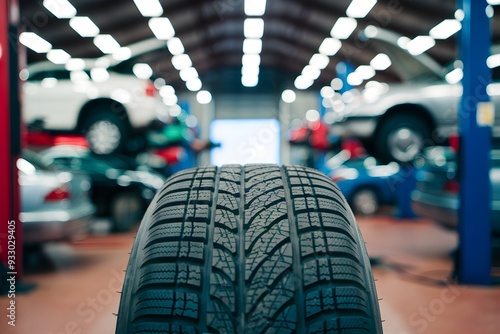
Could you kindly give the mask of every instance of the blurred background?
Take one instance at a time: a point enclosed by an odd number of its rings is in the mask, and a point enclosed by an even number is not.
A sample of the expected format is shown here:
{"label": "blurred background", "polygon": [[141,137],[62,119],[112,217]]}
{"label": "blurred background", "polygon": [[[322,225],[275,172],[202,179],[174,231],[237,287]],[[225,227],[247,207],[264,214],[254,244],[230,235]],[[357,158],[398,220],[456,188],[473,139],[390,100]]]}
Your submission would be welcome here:
{"label": "blurred background", "polygon": [[[377,284],[386,333],[499,333],[500,291],[498,287],[498,237],[500,233],[500,60],[500,0],[469,1],[393,0],[133,0],[121,1],[69,0],[18,1],[1,1],[2,40],[0,62],[11,61],[4,72],[6,98],[1,110],[3,128],[5,160],[12,170],[0,173],[13,188],[5,187],[5,220],[17,220],[17,326],[0,321],[1,333],[101,333],[114,332],[119,295],[130,250],[140,221],[154,196],[172,174],[193,167],[209,165],[266,163],[303,165],[322,171],[338,185],[356,216],[367,243]],[[0,309],[5,310],[9,304],[6,268],[2,263]],[[6,250],[7,227],[0,234],[0,253]]]}

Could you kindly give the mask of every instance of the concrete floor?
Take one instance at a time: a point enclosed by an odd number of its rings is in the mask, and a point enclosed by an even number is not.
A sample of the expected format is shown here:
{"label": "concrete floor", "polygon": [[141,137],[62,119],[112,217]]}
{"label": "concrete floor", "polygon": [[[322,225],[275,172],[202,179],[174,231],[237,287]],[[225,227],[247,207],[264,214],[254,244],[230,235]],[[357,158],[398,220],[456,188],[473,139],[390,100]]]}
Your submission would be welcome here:
{"label": "concrete floor", "polygon": [[[370,218],[358,218],[370,255],[381,261],[373,267],[376,280],[385,333],[395,334],[424,333],[434,334],[453,333],[500,333],[500,286],[489,288],[438,284],[447,278],[451,270],[451,261],[449,255],[456,245],[456,237],[453,233],[442,230],[427,220],[407,221],[378,216]],[[46,252],[53,261],[54,269],[39,268],[25,274],[24,282],[36,283],[37,288],[29,293],[16,296],[17,313],[16,327],[9,327],[4,313],[0,318],[0,333],[45,334],[91,334],[114,333],[119,296],[125,268],[133,241],[134,233],[116,235],[98,235],[70,244],[55,244],[46,246]],[[0,313],[6,312],[8,299],[0,296]]]}

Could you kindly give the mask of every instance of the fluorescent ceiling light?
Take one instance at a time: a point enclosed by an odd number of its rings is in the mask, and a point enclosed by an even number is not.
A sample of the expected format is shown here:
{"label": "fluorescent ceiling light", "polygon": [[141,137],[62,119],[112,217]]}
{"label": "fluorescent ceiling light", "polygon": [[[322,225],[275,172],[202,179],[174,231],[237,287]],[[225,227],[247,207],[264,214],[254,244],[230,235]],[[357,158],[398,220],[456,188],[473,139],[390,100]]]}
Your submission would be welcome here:
{"label": "fluorescent ceiling light", "polygon": [[363,81],[363,80],[360,74],[355,72],[352,72],[347,76],[347,80],[348,84],[352,86],[356,86],[360,85]]}
{"label": "fluorescent ceiling light", "polygon": [[172,117],[177,117],[182,114],[182,110],[180,106],[176,104],[169,108],[169,115]]}
{"label": "fluorescent ceiling light", "polygon": [[71,57],[67,52],[61,49],[53,49],[49,51],[48,50],[47,56],[46,54],[48,60],[56,64],[65,64]]}
{"label": "fluorescent ceiling light", "polygon": [[32,32],[24,32],[20,34],[19,38],[19,42],[37,53],[45,53],[51,50],[52,46],[50,43],[36,34]]}
{"label": "fluorescent ceiling light", "polygon": [[212,101],[212,97],[211,93],[205,90],[202,90],[197,93],[196,98],[199,104],[208,104]]}
{"label": "fluorescent ceiling light", "polygon": [[397,43],[399,47],[405,50],[407,49],[407,44],[412,40],[405,36],[402,36],[398,38]]}
{"label": "fluorescent ceiling light", "polygon": [[84,70],[86,65],[84,60],[79,58],[72,58],[67,61],[65,65],[66,70],[71,71],[82,71]]}
{"label": "fluorescent ceiling light", "polygon": [[186,54],[182,54],[178,55],[174,55],[171,60],[173,67],[179,71],[183,69],[191,67],[193,65],[191,60],[189,56]]}
{"label": "fluorescent ceiling light", "polygon": [[246,18],[244,22],[244,36],[247,38],[262,38],[264,31],[264,20],[260,18]]}
{"label": "fluorescent ceiling light", "polygon": [[487,3],[491,5],[500,5],[500,0],[487,0]]}
{"label": "fluorescent ceiling light", "polygon": [[150,28],[158,40],[167,40],[175,36],[175,31],[169,19],[165,17],[154,17],[149,20],[148,24]]}
{"label": "fluorescent ceiling light", "polygon": [[366,27],[363,32],[366,37],[369,38],[373,38],[377,36],[379,32],[377,27],[373,25],[370,25]]}
{"label": "fluorescent ceiling light", "polygon": [[374,68],[368,65],[362,65],[358,67],[355,72],[359,74],[363,80],[367,80],[372,78],[376,73]]}
{"label": "fluorescent ceiling light", "polygon": [[288,89],[283,91],[281,96],[282,100],[286,103],[293,103],[296,99],[296,93],[292,90]]}
{"label": "fluorescent ceiling light", "polygon": [[177,55],[181,54],[185,52],[185,49],[180,39],[176,37],[173,37],[167,41],[167,47],[169,51],[172,55]]}
{"label": "fluorescent ceiling light", "polygon": [[463,20],[465,15],[463,10],[461,9],[457,9],[454,14],[455,19],[456,19],[460,21],[462,21]]}
{"label": "fluorescent ceiling light", "polygon": [[264,15],[266,8],[266,0],[245,0],[244,3],[244,10],[246,15],[251,16],[259,16]]}
{"label": "fluorescent ceiling light", "polygon": [[175,95],[175,90],[172,86],[168,85],[165,85],[159,89],[159,93],[161,97],[165,98],[171,95]]}
{"label": "fluorescent ceiling light", "polygon": [[132,52],[130,48],[126,47],[121,47],[113,52],[112,57],[117,60],[122,61],[129,59],[132,55]]}
{"label": "fluorescent ceiling light", "polygon": [[260,72],[260,68],[257,66],[242,66],[242,68],[241,72],[242,76],[258,76]]}
{"label": "fluorescent ceiling light", "polygon": [[186,82],[186,85],[187,89],[194,92],[195,91],[199,91],[202,87],[202,83],[200,79],[198,78],[196,78]]}
{"label": "fluorescent ceiling light", "polygon": [[496,54],[489,56],[487,59],[487,66],[490,68],[494,68],[500,66],[500,54]]}
{"label": "fluorescent ceiling light", "polygon": [[294,82],[294,85],[297,89],[302,90],[309,89],[307,88],[311,87],[314,81],[308,78],[301,75],[296,78]]}
{"label": "fluorescent ceiling light", "polygon": [[197,71],[194,67],[189,67],[181,70],[180,70],[179,74],[182,80],[186,82],[199,77],[199,75]]}
{"label": "fluorescent ceiling light", "polygon": [[242,77],[241,81],[243,86],[248,87],[254,87],[258,85],[259,80],[258,76],[242,76]]}
{"label": "fluorescent ceiling light", "polygon": [[444,20],[440,23],[430,30],[429,35],[435,39],[446,39],[448,38],[460,30],[462,26],[460,22],[460,21],[453,19],[447,19],[445,20]]}
{"label": "fluorescent ceiling light", "polygon": [[261,53],[262,49],[262,40],[260,39],[248,39],[248,38],[244,40],[243,45],[243,52],[246,54],[257,54]]}
{"label": "fluorescent ceiling light", "polygon": [[303,76],[314,81],[315,80],[320,76],[321,72],[319,69],[310,65],[306,65],[308,66],[305,66],[301,73],[302,75]]}
{"label": "fluorescent ceiling light", "polygon": [[382,71],[388,68],[392,63],[390,59],[386,54],[380,53],[379,53],[371,60],[370,65],[376,70]]}
{"label": "fluorescent ceiling light", "polygon": [[255,55],[245,54],[242,58],[242,65],[245,66],[259,66],[261,61],[261,59],[260,55],[256,54]]}
{"label": "fluorescent ceiling light", "polygon": [[450,84],[455,84],[460,82],[463,77],[463,70],[460,68],[456,68],[450,72],[445,76],[445,80]]}
{"label": "fluorescent ceiling light", "polygon": [[321,96],[326,99],[329,99],[334,97],[335,93],[334,89],[330,86],[325,86],[321,88],[320,93]]}
{"label": "fluorescent ceiling light", "polygon": [[178,101],[178,98],[174,93],[163,98],[163,102],[168,106],[174,106],[176,105]]}
{"label": "fluorescent ceiling light", "polygon": [[70,18],[76,15],[77,13],[76,8],[70,3],[66,0],[44,0],[42,5],[56,17],[59,19],[65,19]]}
{"label": "fluorescent ceiling light", "polygon": [[93,37],[97,36],[100,32],[99,28],[91,21],[89,17],[83,16],[81,17],[74,17],[70,19],[69,24],[80,36],[85,37]]}
{"label": "fluorescent ceiling light", "polygon": [[161,16],[163,13],[163,9],[159,1],[157,0],[134,0],[134,2],[141,14],[145,17],[154,17]]}
{"label": "fluorescent ceiling light", "polygon": [[120,48],[119,44],[112,36],[108,34],[103,34],[105,35],[99,35],[95,37],[93,41],[97,48],[98,48],[105,54],[111,54]]}
{"label": "fluorescent ceiling light", "polygon": [[309,61],[309,65],[313,66],[320,69],[320,70],[324,70],[328,65],[329,62],[330,64],[330,58],[320,53],[317,53],[313,55]]}
{"label": "fluorescent ceiling light", "polygon": [[415,56],[419,55],[431,48],[435,45],[435,39],[430,36],[417,36],[407,44],[407,49],[409,53]]}
{"label": "fluorescent ceiling light", "polygon": [[331,84],[330,84],[333,89],[338,91],[342,89],[344,83],[343,82],[340,78],[334,78],[333,80],[332,78]]}
{"label": "fluorescent ceiling light", "polygon": [[340,17],[336,22],[333,27],[330,33],[332,37],[339,39],[346,39],[350,36],[357,26],[357,22],[356,19],[348,17]]}
{"label": "fluorescent ceiling light", "polygon": [[90,74],[93,81],[98,82],[103,82],[109,79],[109,75],[108,71],[104,68],[92,68]]}
{"label": "fluorescent ceiling light", "polygon": [[142,63],[138,63],[133,66],[133,73],[140,79],[149,79],[153,74],[153,72],[151,68],[148,64]]}
{"label": "fluorescent ceiling light", "polygon": [[319,48],[319,52],[324,55],[331,56],[335,55],[341,47],[342,45],[341,41],[335,38],[325,38]]}
{"label": "fluorescent ceiling light", "polygon": [[349,17],[358,18],[364,18],[371,10],[377,2],[377,0],[353,0],[349,6],[346,11],[346,13]]}
{"label": "fluorescent ceiling light", "polygon": [[312,109],[307,111],[305,117],[308,122],[316,122],[320,120],[320,113],[316,110]]}

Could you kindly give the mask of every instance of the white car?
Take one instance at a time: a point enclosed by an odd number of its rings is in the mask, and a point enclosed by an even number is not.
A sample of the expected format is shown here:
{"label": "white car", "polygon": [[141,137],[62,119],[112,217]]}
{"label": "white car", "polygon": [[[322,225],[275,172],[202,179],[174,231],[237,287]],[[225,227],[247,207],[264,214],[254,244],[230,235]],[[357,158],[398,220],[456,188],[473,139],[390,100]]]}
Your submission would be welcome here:
{"label": "white car", "polygon": [[117,72],[116,66],[107,69],[95,67],[76,71],[69,71],[62,65],[56,65],[49,62],[41,62],[28,67],[29,76],[23,87],[23,119],[26,124],[42,122],[44,130],[80,133],[85,134],[88,144],[95,153],[102,154],[108,154],[123,149],[131,135],[145,129],[158,114],[165,113],[166,108],[152,82],[138,78],[132,74]]}
{"label": "white car", "polygon": [[[458,80],[453,81],[448,75],[455,67],[444,67],[426,55],[413,56],[397,44],[399,36],[391,32],[378,28],[378,35],[371,37],[371,44],[391,57],[393,66],[405,82],[390,84],[378,84],[366,89],[341,111],[336,113],[337,120],[332,126],[332,132],[339,136],[352,136],[361,139],[370,153],[380,160],[386,162],[395,161],[405,163],[412,161],[425,147],[445,144],[450,135],[458,133],[459,116],[458,109],[462,93],[462,87]],[[500,110],[500,94],[499,67],[493,71],[493,82],[488,84],[487,89],[496,110]],[[492,130],[494,139],[500,137],[500,112],[496,112]],[[498,47],[494,47],[492,51],[499,51]]]}

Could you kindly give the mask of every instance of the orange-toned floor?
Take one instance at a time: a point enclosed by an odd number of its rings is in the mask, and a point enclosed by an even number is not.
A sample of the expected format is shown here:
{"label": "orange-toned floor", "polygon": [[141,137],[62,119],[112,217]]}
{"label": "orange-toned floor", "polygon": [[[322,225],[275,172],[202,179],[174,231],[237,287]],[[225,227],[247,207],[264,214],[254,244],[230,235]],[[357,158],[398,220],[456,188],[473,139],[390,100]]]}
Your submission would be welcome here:
{"label": "orange-toned floor", "polygon": [[[382,259],[382,264],[374,266],[374,274],[376,279],[385,333],[403,334],[416,333],[442,334],[451,333],[500,333],[500,286],[491,288],[464,286],[447,286],[437,284],[449,275],[451,268],[449,254],[456,246],[456,237],[453,233],[442,230],[426,220],[397,220],[382,216],[371,218],[358,218],[370,255]],[[45,334],[97,334],[114,333],[116,318],[113,314],[117,312],[121,285],[134,233],[129,234],[93,236],[85,240],[71,244],[49,245],[47,252],[54,262],[55,269],[28,273],[24,281],[38,284],[37,288],[28,294],[16,296],[16,327],[7,326],[6,309],[8,301],[6,297],[0,297],[0,333]]]}

